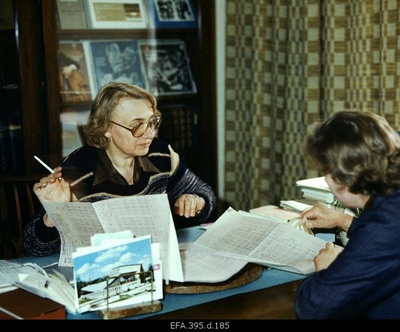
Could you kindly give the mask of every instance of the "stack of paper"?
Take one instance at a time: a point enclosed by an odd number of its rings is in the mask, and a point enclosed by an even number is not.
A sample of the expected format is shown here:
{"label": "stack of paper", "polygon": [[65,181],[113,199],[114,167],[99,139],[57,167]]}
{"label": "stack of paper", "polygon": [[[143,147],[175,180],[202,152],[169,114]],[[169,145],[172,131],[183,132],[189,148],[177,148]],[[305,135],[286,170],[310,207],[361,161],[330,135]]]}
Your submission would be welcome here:
{"label": "stack of paper", "polygon": [[329,204],[334,202],[335,198],[326,182],[324,177],[319,177],[315,178],[312,178],[300,180],[295,183],[301,189],[304,198],[327,203]]}
{"label": "stack of paper", "polygon": [[42,297],[47,298],[64,305],[69,312],[75,314],[74,295],[74,291],[72,287],[62,274],[55,271],[53,274],[48,274],[44,269],[33,263],[20,264],[14,263],[8,264],[4,261],[1,261],[0,278],[0,284],[6,286],[4,285],[14,286],[35,294]]}

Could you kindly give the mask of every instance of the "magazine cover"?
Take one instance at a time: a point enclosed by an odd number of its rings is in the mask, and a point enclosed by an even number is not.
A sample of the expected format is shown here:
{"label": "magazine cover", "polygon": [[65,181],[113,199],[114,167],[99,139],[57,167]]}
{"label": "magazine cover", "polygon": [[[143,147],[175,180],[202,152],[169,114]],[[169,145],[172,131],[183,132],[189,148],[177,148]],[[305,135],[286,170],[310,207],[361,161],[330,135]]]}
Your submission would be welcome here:
{"label": "magazine cover", "polygon": [[143,1],[144,0],[85,0],[86,10],[90,28],[97,29],[143,29],[147,28],[147,15]]}
{"label": "magazine cover", "polygon": [[141,61],[140,54],[139,56],[137,42],[133,40],[101,40],[99,41],[90,41],[89,44],[90,51],[93,74],[95,78],[96,90],[97,91],[104,85],[113,81],[121,81],[137,85],[143,88],[146,88],[145,82],[143,77]]}
{"label": "magazine cover", "polygon": [[63,157],[67,156],[75,150],[85,144],[85,141],[83,131],[83,127],[87,122],[89,116],[90,110],[83,110],[78,112],[72,111],[71,112],[67,111],[60,113],[60,118],[62,133],[61,135],[62,139],[62,155]]}
{"label": "magazine cover", "polygon": [[85,11],[84,6],[84,0],[73,0],[75,1],[67,0],[57,0],[57,3],[59,27],[61,29],[87,29],[87,24]]}
{"label": "magazine cover", "polygon": [[157,95],[189,94],[197,92],[196,86],[192,76],[189,59],[187,55],[185,41],[177,40],[165,40],[161,41],[153,40],[143,40],[139,42],[139,49],[144,69],[147,88],[152,94]]}
{"label": "magazine cover", "polygon": [[90,84],[90,76],[87,65],[84,46],[82,41],[60,41],[58,51],[59,82],[61,98],[63,102],[73,102],[92,101],[92,92]]}
{"label": "magazine cover", "polygon": [[149,12],[150,21],[153,28],[197,28],[198,24],[197,17],[193,3],[191,0],[147,0],[147,5]]}
{"label": "magazine cover", "polygon": [[159,260],[153,260],[151,237],[148,235],[128,240],[123,244],[87,247],[77,251],[73,254],[74,274],[74,283],[76,295],[76,303],[77,311],[83,313],[83,312],[114,308],[163,298],[161,263]]}

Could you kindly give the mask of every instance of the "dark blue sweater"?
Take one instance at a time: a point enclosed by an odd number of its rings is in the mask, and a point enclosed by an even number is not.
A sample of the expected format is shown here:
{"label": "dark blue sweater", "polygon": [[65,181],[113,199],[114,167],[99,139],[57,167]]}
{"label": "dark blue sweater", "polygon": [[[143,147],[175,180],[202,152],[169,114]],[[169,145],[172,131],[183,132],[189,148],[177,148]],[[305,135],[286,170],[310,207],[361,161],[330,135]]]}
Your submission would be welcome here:
{"label": "dark blue sweater", "polygon": [[374,198],[371,204],[359,217],[354,219],[348,232],[349,242],[334,262],[326,269],[320,271],[306,278],[299,287],[295,305],[298,318],[303,319],[400,319],[400,189],[390,196],[386,197],[379,196]]}

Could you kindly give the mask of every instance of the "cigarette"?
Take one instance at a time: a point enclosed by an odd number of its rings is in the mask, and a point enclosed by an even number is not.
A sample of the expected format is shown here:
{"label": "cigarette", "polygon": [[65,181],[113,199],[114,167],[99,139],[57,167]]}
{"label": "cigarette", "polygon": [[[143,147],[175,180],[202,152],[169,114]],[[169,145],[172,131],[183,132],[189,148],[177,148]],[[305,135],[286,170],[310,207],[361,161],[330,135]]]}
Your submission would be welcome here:
{"label": "cigarette", "polygon": [[54,173],[54,170],[51,168],[38,157],[35,155],[34,154],[34,158],[43,166],[51,173]]}

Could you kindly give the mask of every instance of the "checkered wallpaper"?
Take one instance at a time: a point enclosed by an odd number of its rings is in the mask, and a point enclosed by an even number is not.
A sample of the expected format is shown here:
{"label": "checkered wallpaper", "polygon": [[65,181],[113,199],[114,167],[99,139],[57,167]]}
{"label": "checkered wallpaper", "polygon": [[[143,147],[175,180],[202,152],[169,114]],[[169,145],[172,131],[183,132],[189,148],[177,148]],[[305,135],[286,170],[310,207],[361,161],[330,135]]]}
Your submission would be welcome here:
{"label": "checkered wallpaper", "polygon": [[279,204],[280,200],[298,199],[302,196],[295,184],[296,180],[319,175],[307,168],[302,157],[301,141],[308,124],[342,109],[369,110],[385,116],[393,128],[400,129],[400,50],[400,3],[395,0],[369,0],[361,1],[339,0],[256,0],[226,0],[227,23],[226,32],[226,103],[225,200],[227,205],[244,210],[267,204]]}

